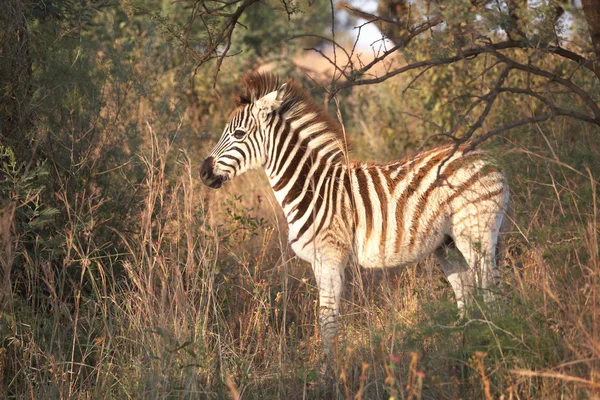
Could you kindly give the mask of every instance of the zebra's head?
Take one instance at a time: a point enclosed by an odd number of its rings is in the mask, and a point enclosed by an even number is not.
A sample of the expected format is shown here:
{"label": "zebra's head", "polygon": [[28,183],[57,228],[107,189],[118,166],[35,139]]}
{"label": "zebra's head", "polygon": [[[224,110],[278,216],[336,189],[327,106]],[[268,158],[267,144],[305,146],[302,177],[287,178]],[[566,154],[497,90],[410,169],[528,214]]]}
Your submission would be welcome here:
{"label": "zebra's head", "polygon": [[277,76],[271,74],[249,73],[244,79],[246,90],[244,94],[237,97],[238,108],[232,113],[218,142],[204,162],[201,169],[201,178],[204,184],[212,188],[219,188],[228,180],[232,179],[248,170],[262,166],[267,159],[265,141],[269,125],[273,115],[281,106],[287,91],[286,83],[279,86]]}

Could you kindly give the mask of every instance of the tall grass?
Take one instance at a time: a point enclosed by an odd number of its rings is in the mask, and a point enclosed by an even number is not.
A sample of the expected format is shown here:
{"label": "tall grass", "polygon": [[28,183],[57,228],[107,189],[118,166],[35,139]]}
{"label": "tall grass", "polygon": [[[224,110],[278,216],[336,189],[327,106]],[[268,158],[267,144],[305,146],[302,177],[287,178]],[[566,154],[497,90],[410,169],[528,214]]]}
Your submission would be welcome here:
{"label": "tall grass", "polygon": [[[575,399],[600,397],[599,222],[600,137],[596,128],[562,119],[524,128],[488,145],[508,173],[512,203],[506,231],[502,235],[501,282],[494,305],[474,304],[470,319],[459,320],[451,289],[433,258],[404,268],[366,271],[352,263],[347,270],[339,340],[336,347],[335,383],[320,377],[321,350],[317,324],[318,296],[310,266],[294,257],[287,243],[285,221],[262,174],[246,174],[215,193],[200,184],[197,171],[212,130],[220,130],[231,106],[226,96],[244,71],[272,58],[271,50],[293,75],[297,70],[285,65],[280,38],[291,34],[285,17],[264,28],[264,20],[275,20],[268,7],[256,8],[257,14],[241,23],[250,27],[246,51],[222,64],[217,94],[205,69],[193,70],[163,31],[176,29],[190,14],[184,3],[149,2],[147,14],[129,2],[97,12],[99,2],[57,2],[59,8],[10,0],[1,19],[0,71],[4,96],[0,101],[2,143],[0,147],[0,397],[17,399],[194,398],[491,399]],[[422,75],[397,79],[339,94],[341,111],[358,157],[382,160],[402,157],[465,110],[455,99],[485,90],[487,82],[470,79],[477,59],[448,68],[432,69]],[[498,100],[482,128],[487,129],[537,113],[530,99]],[[547,68],[567,71],[592,96],[599,97],[596,82],[575,65],[562,65],[550,57]],[[298,13],[293,30],[329,24],[328,2],[308,13]],[[567,109],[584,107],[563,93],[555,93],[557,104]],[[167,19],[151,11],[164,7]],[[526,84],[511,75],[515,88]]]}
{"label": "tall grass", "polygon": [[[310,269],[290,254],[278,222],[275,206],[269,206],[257,175],[245,178],[242,198],[237,187],[221,192],[209,192],[197,182],[197,168],[187,155],[147,126],[150,148],[137,159],[146,171],[136,211],[137,231],[115,231],[115,247],[125,251],[115,254],[96,244],[94,234],[102,199],[94,192],[80,193],[75,201],[66,201],[67,192],[58,192],[66,211],[62,265],[56,266],[41,259],[17,233],[14,207],[2,210],[1,235],[3,279],[0,327],[4,339],[0,352],[0,381],[6,398],[346,398],[521,398],[590,398],[597,395],[600,352],[598,316],[598,224],[597,153],[578,144],[571,145],[553,125],[539,126],[539,136],[524,144],[504,143],[495,148],[505,152],[513,190],[512,222],[503,237],[502,285],[498,290],[498,302],[490,306],[476,304],[472,320],[458,321],[451,291],[433,260],[399,270],[365,271],[352,264],[348,270],[341,334],[337,347],[336,384],[319,380],[320,344],[316,323],[317,295]],[[25,264],[26,275],[9,280],[16,261]]]}

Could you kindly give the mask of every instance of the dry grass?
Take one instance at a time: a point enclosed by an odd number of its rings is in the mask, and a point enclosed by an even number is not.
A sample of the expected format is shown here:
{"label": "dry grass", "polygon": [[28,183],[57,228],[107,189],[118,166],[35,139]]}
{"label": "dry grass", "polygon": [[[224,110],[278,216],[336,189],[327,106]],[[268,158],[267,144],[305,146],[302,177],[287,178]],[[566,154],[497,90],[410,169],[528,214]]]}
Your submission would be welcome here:
{"label": "dry grass", "polygon": [[[514,399],[595,397],[598,393],[600,346],[598,339],[598,248],[597,171],[586,170],[575,173],[561,162],[536,163],[536,159],[553,152],[530,146],[529,176],[514,176],[514,225],[503,237],[506,257],[499,302],[489,308],[479,304],[472,320],[458,322],[450,290],[432,260],[400,270],[363,271],[353,264],[349,269],[342,313],[342,333],[338,345],[337,385],[328,385],[318,380],[320,348],[316,317],[316,289],[308,266],[297,261],[288,250],[271,202],[259,188],[245,190],[244,199],[230,197],[229,193],[207,193],[197,180],[195,167],[185,154],[160,141],[148,126],[153,147],[142,160],[147,169],[137,232],[116,232],[125,253],[106,257],[89,236],[100,199],[83,193],[76,209],[67,205],[66,252],[61,268],[46,264],[26,266],[32,274],[18,283],[39,285],[36,299],[22,298],[16,282],[4,281],[0,324],[5,337],[0,354],[0,379],[9,398],[288,398],[497,398]],[[2,262],[6,277],[21,243],[14,226],[14,210],[6,209],[2,215]],[[167,174],[167,158],[175,155],[177,169]],[[78,266],[77,280],[64,271]],[[537,198],[553,193],[559,199]],[[532,183],[542,175],[549,180]],[[564,232],[552,231],[559,224]]]}
{"label": "dry grass", "polygon": [[[121,41],[101,48],[104,56],[86,58],[76,47],[59,54],[42,52],[50,75],[41,81],[53,88],[37,87],[36,110],[28,109],[33,97],[26,41],[11,40],[0,52],[0,69],[7,77],[0,113],[10,115],[14,142],[0,145],[0,193],[8,195],[0,200],[0,397],[19,399],[193,398],[270,399],[338,398],[345,399],[575,399],[600,397],[600,280],[598,195],[600,135],[591,128],[558,120],[516,133],[492,147],[502,158],[511,181],[512,221],[503,237],[502,281],[495,305],[475,304],[471,320],[459,321],[450,288],[433,259],[401,269],[365,271],[353,264],[348,268],[337,352],[336,383],[319,380],[321,355],[316,314],[318,296],[310,267],[293,256],[287,244],[285,222],[262,174],[247,174],[216,193],[202,186],[198,178],[198,155],[179,149],[205,144],[202,139],[182,144],[173,138],[192,136],[226,118],[225,100],[216,100],[213,91],[189,90],[190,107],[178,109],[182,89],[167,66],[166,47],[154,48],[149,42],[127,43],[128,30]],[[382,159],[399,156],[422,141],[414,132],[429,132],[417,98],[402,93],[407,83],[393,81],[390,85],[358,88],[345,99],[345,115],[357,125],[347,130],[361,154]],[[1,39],[23,36],[24,19],[15,18],[20,1],[11,1]],[[301,61],[321,75],[327,75],[328,66],[310,56]],[[504,112],[512,119],[522,106],[511,104]],[[35,155],[11,164],[11,153]],[[231,79],[241,71],[225,70],[221,76]],[[93,67],[80,68],[75,60],[91,62]],[[503,116],[489,115],[489,125]],[[129,55],[127,46],[141,46]],[[435,88],[428,83],[423,93]]]}

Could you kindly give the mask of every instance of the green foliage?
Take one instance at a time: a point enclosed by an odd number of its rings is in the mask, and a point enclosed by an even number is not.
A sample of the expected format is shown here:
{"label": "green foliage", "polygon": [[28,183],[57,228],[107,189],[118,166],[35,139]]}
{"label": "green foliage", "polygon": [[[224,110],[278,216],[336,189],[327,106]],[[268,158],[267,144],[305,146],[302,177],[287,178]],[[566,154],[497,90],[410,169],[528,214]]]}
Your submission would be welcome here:
{"label": "green foliage", "polygon": [[[321,40],[313,38],[302,40],[288,40],[298,35],[306,34],[306,26],[310,24],[311,31],[318,35],[323,35],[331,22],[330,5],[325,2],[316,2],[308,7],[302,6],[298,3],[287,4],[280,1],[271,0],[264,3],[259,3],[243,15],[241,22],[243,29],[238,32],[237,43],[244,57],[250,57],[251,59],[268,61],[285,59],[286,55],[295,54],[297,50],[308,45],[318,44]],[[268,30],[265,30],[265,21],[269,21]]]}
{"label": "green foliage", "polygon": [[223,211],[224,220],[230,222],[230,225],[225,233],[220,235],[222,243],[226,244],[231,241],[235,243],[245,242],[249,236],[256,236],[269,227],[264,218],[257,218],[252,214],[253,209],[245,207],[242,203],[242,196],[234,195],[233,198],[229,199],[222,203],[221,207]]}
{"label": "green foliage", "polygon": [[60,211],[44,203],[43,198],[43,193],[46,188],[45,181],[49,175],[45,163],[33,168],[18,162],[14,153],[10,147],[0,146],[0,173],[3,178],[0,182],[0,209],[14,211],[15,232],[24,243],[31,244],[38,243],[42,246],[47,247],[48,252],[47,256],[52,257],[59,253],[62,242],[60,238],[55,236],[52,230],[56,225],[56,218]]}

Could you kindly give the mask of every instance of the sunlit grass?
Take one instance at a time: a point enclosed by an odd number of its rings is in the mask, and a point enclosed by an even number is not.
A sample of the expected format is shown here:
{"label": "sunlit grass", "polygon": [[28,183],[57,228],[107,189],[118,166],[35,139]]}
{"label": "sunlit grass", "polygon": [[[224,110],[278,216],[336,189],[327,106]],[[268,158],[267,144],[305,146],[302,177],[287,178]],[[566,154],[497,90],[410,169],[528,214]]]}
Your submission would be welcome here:
{"label": "sunlit grass", "polygon": [[[521,160],[517,163],[531,169],[513,180],[513,222],[502,236],[504,249],[500,265],[502,276],[497,302],[488,306],[475,302],[470,319],[459,320],[451,291],[433,259],[401,269],[368,271],[349,265],[335,368],[336,382],[324,380],[320,374],[321,353],[316,319],[317,293],[309,265],[299,262],[289,251],[273,210],[258,201],[255,192],[242,190],[240,194],[210,192],[199,185],[193,165],[183,152],[177,154],[177,170],[166,173],[166,160],[175,149],[155,138],[155,150],[142,160],[147,170],[137,232],[116,232],[125,253],[108,257],[79,231],[90,228],[96,209],[93,197],[81,199],[82,207],[70,209],[65,234],[67,250],[62,269],[20,258],[40,278],[22,277],[2,293],[8,306],[1,314],[0,325],[4,339],[0,353],[0,381],[9,397],[24,398],[225,398],[405,398],[589,398],[600,388],[597,382],[600,347],[598,340],[598,242],[596,178],[591,170],[575,173],[557,163],[550,165]],[[10,254],[25,244],[12,234],[10,209],[2,213],[4,268],[10,268]],[[548,169],[562,176],[560,203],[534,200],[539,196],[553,195],[558,178],[542,173]],[[40,286],[24,298],[20,287],[29,283]],[[81,269],[77,280],[63,271],[75,266]],[[562,225],[565,236],[554,231]]]}

